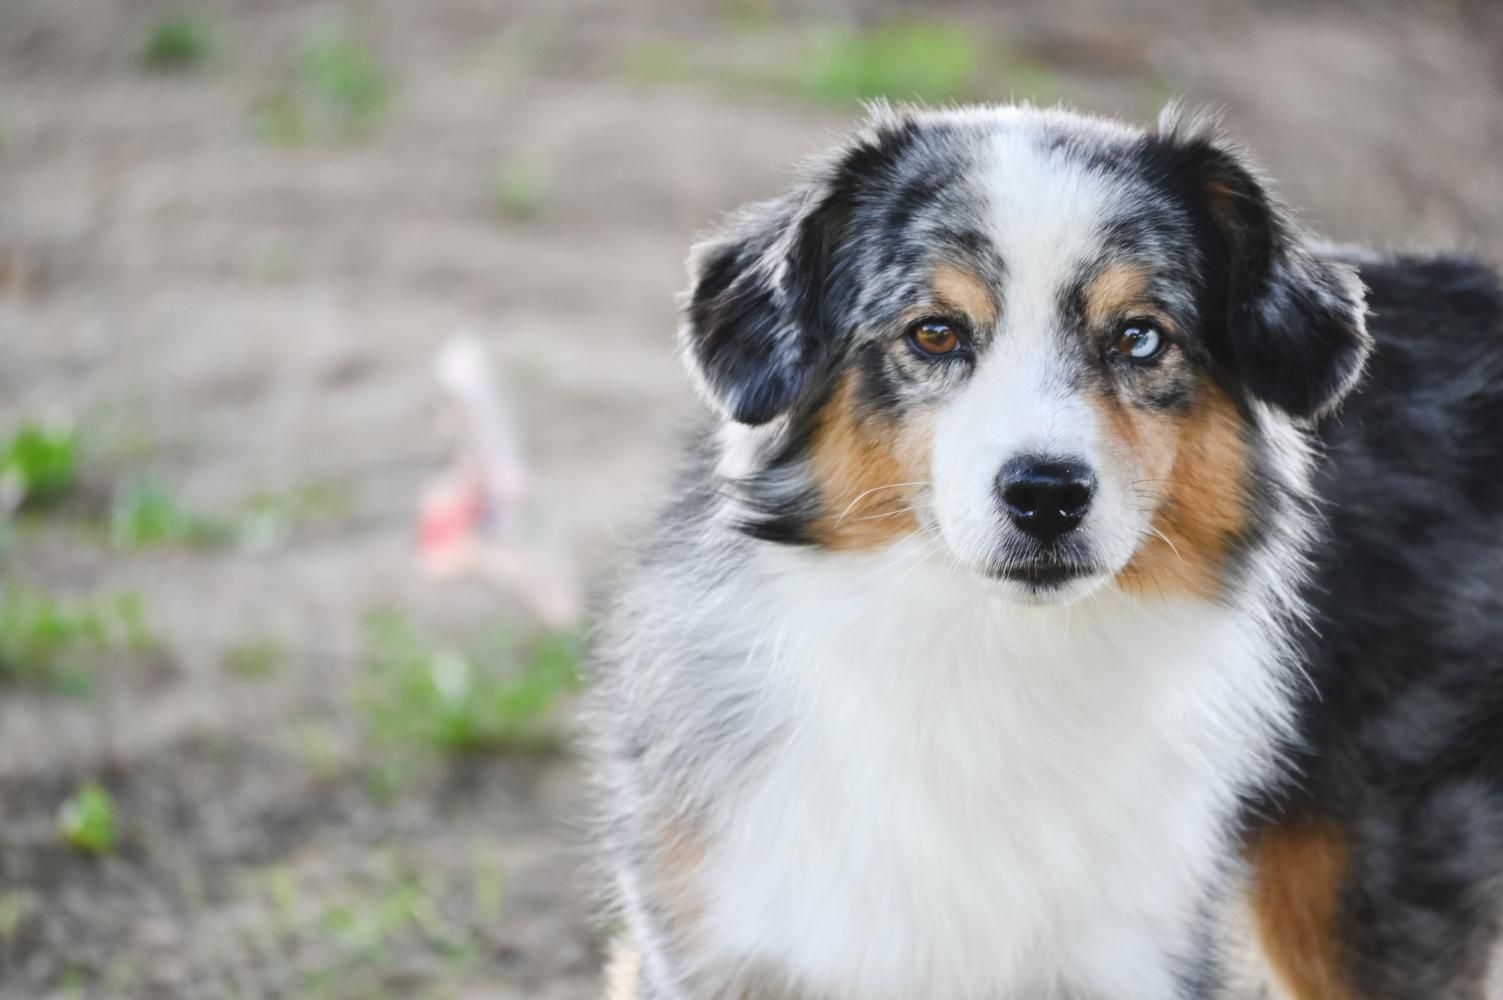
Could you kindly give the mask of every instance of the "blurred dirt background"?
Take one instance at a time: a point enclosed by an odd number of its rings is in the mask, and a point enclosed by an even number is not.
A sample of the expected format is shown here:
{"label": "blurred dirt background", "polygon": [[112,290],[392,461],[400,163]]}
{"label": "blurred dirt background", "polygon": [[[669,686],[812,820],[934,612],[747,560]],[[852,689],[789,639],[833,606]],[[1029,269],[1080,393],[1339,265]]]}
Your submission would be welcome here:
{"label": "blurred dirt background", "polygon": [[[445,649],[480,645],[468,668],[508,678],[532,670],[544,640],[511,598],[479,582],[431,583],[415,572],[416,497],[449,457],[429,362],[444,336],[467,327],[486,340],[514,394],[547,513],[579,558],[594,599],[660,491],[693,405],[671,348],[682,259],[694,233],[738,202],[775,193],[795,160],[821,147],[867,96],[1057,100],[1144,120],[1172,95],[1218,105],[1312,223],[1334,239],[1503,254],[1503,4],[1069,0],[923,5],[557,0],[371,0],[324,4],[255,0],[5,0],[0,6],[0,443],[31,427],[66,427],[74,470],[47,503],[30,503],[0,529],[0,997],[484,997],[574,1000],[594,996],[600,949],[579,833],[581,773],[552,687],[497,724],[487,704],[444,707]],[[534,714],[565,729],[541,740],[509,739]]]}

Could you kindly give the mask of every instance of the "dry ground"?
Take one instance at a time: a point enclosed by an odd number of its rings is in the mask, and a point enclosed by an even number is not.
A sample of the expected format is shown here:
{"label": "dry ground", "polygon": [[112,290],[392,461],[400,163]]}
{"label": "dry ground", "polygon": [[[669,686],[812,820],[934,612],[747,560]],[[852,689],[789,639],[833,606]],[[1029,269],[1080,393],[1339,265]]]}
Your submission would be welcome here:
{"label": "dry ground", "polygon": [[[838,18],[871,26],[895,14],[875,5],[720,4],[370,0],[339,6],[260,0],[169,5],[153,0],[6,0],[0,7],[0,436],[25,419],[62,411],[84,421],[93,436],[80,496],[18,534],[2,567],[7,577],[61,595],[139,592],[163,651],[104,666],[91,699],[0,686],[0,997],[459,996],[577,1000],[591,996],[599,956],[576,844],[579,767],[569,759],[498,755],[448,759],[387,798],[373,793],[353,696],[363,668],[361,619],[371,609],[396,609],[443,635],[466,635],[517,612],[484,586],[427,584],[413,574],[414,497],[444,457],[427,363],[438,339],[464,325],[485,335],[519,394],[547,505],[599,582],[661,487],[691,402],[670,348],[681,259],[695,229],[742,200],[774,193],[792,163],[850,117],[850,104],[813,100],[786,74],[810,26]],[[970,26],[984,53],[976,85],[1143,117],[1169,94],[1219,104],[1308,218],[1334,238],[1394,245],[1467,246],[1503,259],[1503,18],[1492,4],[1143,3],[1031,2],[925,8],[925,18]],[[93,528],[122,479],[148,467],[191,509],[231,511],[252,495],[323,485],[342,501],[271,548],[157,546],[122,556]],[[254,111],[282,86],[300,40],[332,19],[372,50],[392,79],[392,101],[360,141],[271,142],[254,127]],[[99,778],[116,798],[121,845],[104,859],[78,855],[55,834],[58,804],[87,778]],[[148,28],[175,9],[190,9],[215,27],[215,57],[192,71],[149,72],[138,58]],[[256,679],[226,667],[229,652],[250,641],[280,649],[281,668]],[[497,172],[542,176],[542,189],[496,196]]]}

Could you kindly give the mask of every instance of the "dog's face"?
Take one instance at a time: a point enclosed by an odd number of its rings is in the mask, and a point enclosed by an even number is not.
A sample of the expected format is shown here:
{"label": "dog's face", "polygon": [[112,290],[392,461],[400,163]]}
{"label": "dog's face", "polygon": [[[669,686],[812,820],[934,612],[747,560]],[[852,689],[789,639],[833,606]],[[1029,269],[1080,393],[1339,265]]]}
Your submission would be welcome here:
{"label": "dog's face", "polygon": [[783,199],[751,208],[697,252],[683,335],[692,370],[726,417],[722,471],[735,486],[742,528],[762,538],[841,549],[877,547],[919,533],[1018,600],[1069,600],[1105,583],[1215,597],[1270,511],[1279,456],[1261,434],[1269,419],[1306,419],[1334,405],[1360,372],[1367,349],[1359,284],[1346,267],[1316,258],[1241,158],[1212,135],[1168,126],[1149,134],[1090,119],[1022,109],[881,115],[870,129]]}

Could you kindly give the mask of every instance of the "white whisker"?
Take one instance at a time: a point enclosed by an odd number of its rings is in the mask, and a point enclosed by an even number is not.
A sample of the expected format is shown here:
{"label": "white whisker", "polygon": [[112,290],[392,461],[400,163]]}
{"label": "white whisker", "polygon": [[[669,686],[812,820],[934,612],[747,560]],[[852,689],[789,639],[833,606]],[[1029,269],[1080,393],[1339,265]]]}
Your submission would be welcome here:
{"label": "white whisker", "polygon": [[846,507],[834,521],[834,525],[838,526],[857,504],[869,495],[884,490],[911,487],[927,486],[932,484],[926,481],[916,481],[885,484],[870,488],[857,495]]}

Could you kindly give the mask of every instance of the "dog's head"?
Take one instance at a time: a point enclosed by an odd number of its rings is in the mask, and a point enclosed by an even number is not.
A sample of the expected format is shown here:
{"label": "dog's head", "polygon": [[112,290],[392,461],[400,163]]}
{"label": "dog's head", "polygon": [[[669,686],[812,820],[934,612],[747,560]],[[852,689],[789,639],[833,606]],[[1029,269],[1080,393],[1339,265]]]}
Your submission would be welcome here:
{"label": "dog's head", "polygon": [[1280,458],[1263,433],[1272,423],[1299,424],[1334,407],[1358,377],[1369,349],[1360,284],[1350,268],[1319,256],[1240,152],[1205,127],[1166,120],[1147,132],[1097,120],[1022,107],[875,114],[868,128],[781,198],[746,209],[694,253],[681,337],[686,357],[706,396],[724,415],[722,471],[734,485],[740,527],[759,538],[838,549],[875,548],[919,532],[941,539],[958,562],[1028,602],[1070,600],[1105,582],[1217,596],[1239,552],[1256,539],[1269,466]]}

